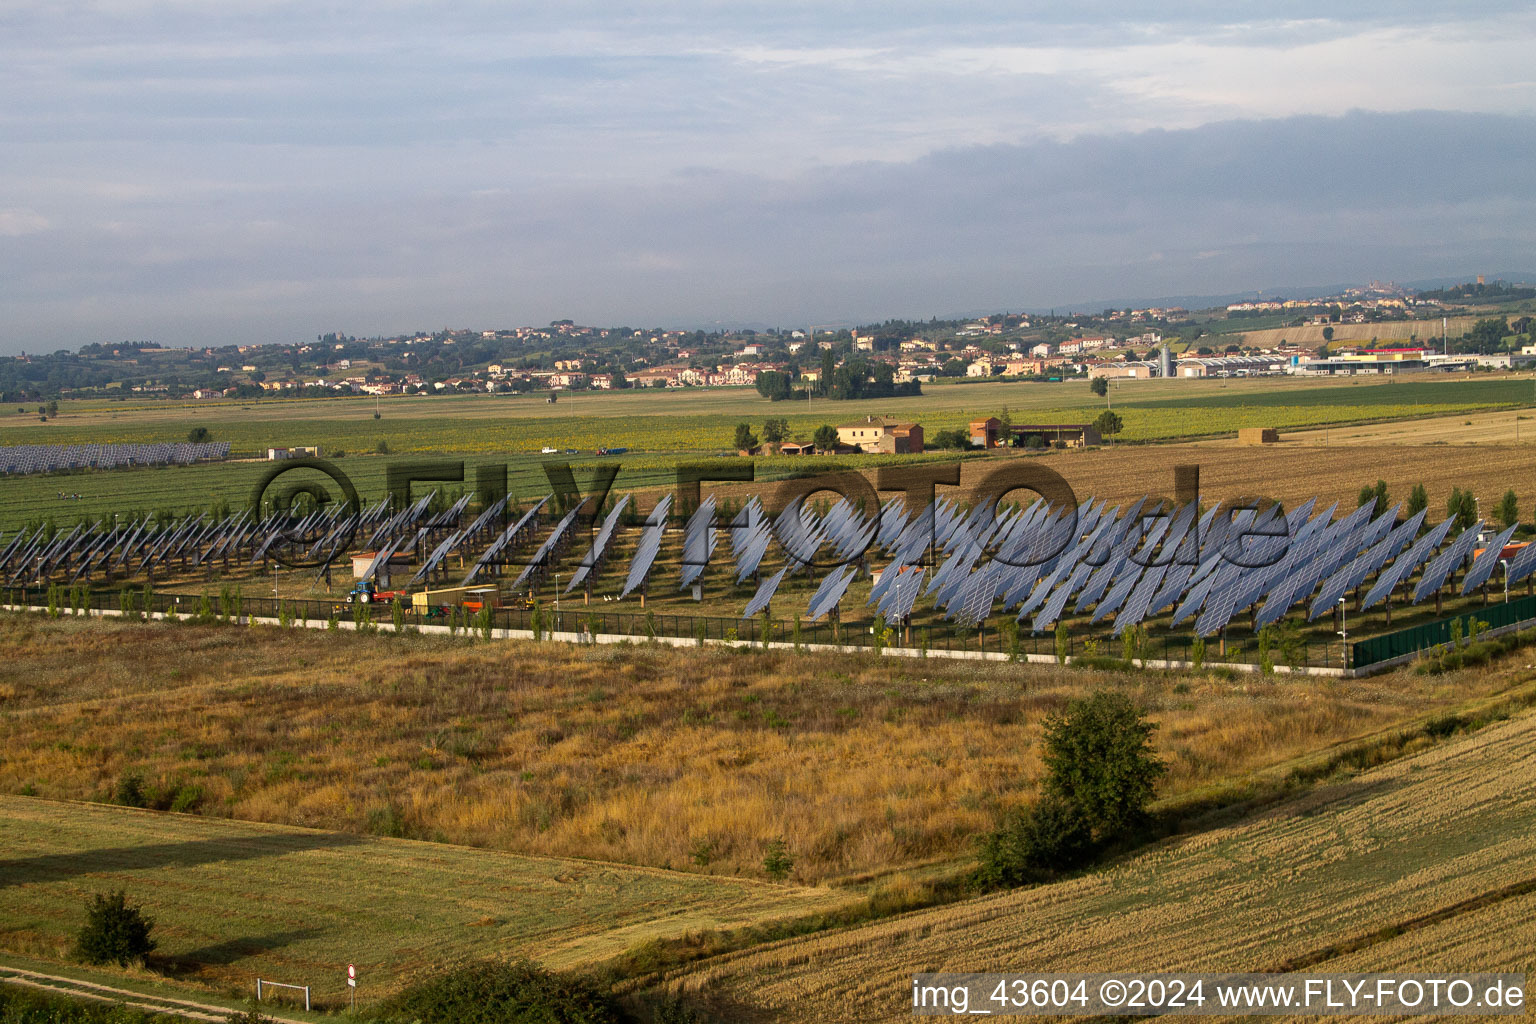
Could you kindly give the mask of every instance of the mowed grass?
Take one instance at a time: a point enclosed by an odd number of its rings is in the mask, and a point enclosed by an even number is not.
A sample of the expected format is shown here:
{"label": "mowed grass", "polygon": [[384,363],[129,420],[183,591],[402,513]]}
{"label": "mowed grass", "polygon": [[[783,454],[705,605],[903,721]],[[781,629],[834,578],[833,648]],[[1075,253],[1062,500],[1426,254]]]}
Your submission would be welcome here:
{"label": "mowed grass", "polygon": [[851,900],[849,893],[701,877],[594,862],[524,857],[484,850],[113,807],[0,795],[0,949],[52,959],[66,959],[91,894],[122,888],[156,920],[153,965],[178,981],[246,996],[255,978],[314,986],[315,999],[338,1006],[345,1001],[345,965],[357,964],[365,1003],[458,958],[529,956],[559,969],[599,962],[641,942],[707,927],[737,927],[826,909]]}
{"label": "mowed grass", "polygon": [[888,876],[926,864],[964,870],[998,813],[1036,798],[1042,722],[1070,700],[1102,685],[1122,690],[1147,707],[1160,726],[1155,743],[1170,767],[1161,791],[1166,798],[1201,798],[1289,760],[1509,687],[1513,667],[1428,677],[1402,671],[1362,680],[1167,674],[750,650],[602,647],[239,627],[131,623],[0,615],[0,792],[79,800],[112,800],[125,777],[138,776],[151,793],[187,793],[186,804],[204,815],[439,840],[527,854],[585,857],[713,875],[764,879],[767,844],[782,838],[793,861],[789,879],[806,884]]}
{"label": "mowed grass", "polygon": [[[1329,784],[1239,823],[1166,842],[1134,858],[1076,879],[902,916],[890,921],[741,952],[676,973],[666,983],[731,1008],[730,1019],[821,1022],[906,1020],[911,1017],[911,976],[924,971],[1135,972],[1254,972],[1284,970],[1299,961],[1315,972],[1451,969],[1528,971],[1532,965],[1530,897],[1502,900],[1498,891],[1536,881],[1536,792],[1529,767],[1536,756],[1536,714],[1528,713],[1359,775],[1342,774]],[[1446,919],[1419,931],[1412,922],[1438,912]],[[1491,901],[1479,909],[1455,909],[1479,898]]]}

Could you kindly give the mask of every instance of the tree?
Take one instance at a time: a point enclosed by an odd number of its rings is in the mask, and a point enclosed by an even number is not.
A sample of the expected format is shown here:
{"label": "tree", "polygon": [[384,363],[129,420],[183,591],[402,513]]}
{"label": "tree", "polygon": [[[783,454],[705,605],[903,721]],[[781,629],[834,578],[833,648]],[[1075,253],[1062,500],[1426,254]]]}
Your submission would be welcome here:
{"label": "tree", "polygon": [[963,429],[956,428],[937,431],[931,442],[933,447],[939,449],[964,449],[970,446],[969,437]]}
{"label": "tree", "polygon": [[1012,420],[1011,411],[1005,405],[998,417],[999,423],[999,434],[1006,439],[1009,435],[1009,431],[1012,425]]}
{"label": "tree", "polygon": [[1106,410],[1093,421],[1093,426],[1102,437],[1110,437],[1120,432],[1123,428],[1123,422],[1119,414],[1111,410]]}
{"label": "tree", "polygon": [[1157,781],[1167,768],[1156,756],[1149,741],[1156,727],[1124,694],[1100,689],[1087,697],[1072,701],[1063,712],[1045,720],[1043,760],[1046,770],[1045,791],[1077,809],[1099,840],[1122,836],[1142,823]]}
{"label": "tree", "polygon": [[1471,490],[1463,491],[1459,488],[1454,488],[1447,503],[1447,518],[1455,520],[1456,524],[1453,528],[1459,533],[1471,528],[1477,520],[1477,502]]}
{"label": "tree", "polygon": [[205,443],[211,440],[211,433],[207,427],[200,426],[192,428],[188,435],[188,441],[192,443]]}
{"label": "tree", "polygon": [[1389,502],[1389,497],[1386,483],[1379,479],[1373,487],[1369,485],[1363,487],[1358,496],[1358,507],[1363,507],[1375,500],[1375,513],[1380,514],[1387,509]]}
{"label": "tree", "polygon": [[1093,395],[1100,397],[1106,397],[1108,390],[1108,380],[1102,377],[1093,379],[1090,383],[1090,390]]}
{"label": "tree", "polygon": [[791,379],[788,373],[777,371],[763,371],[758,374],[755,386],[759,394],[773,401],[782,401],[791,397]]}
{"label": "tree", "polygon": [[123,966],[146,955],[157,946],[149,936],[155,921],[144,916],[139,908],[127,904],[124,891],[119,890],[106,894],[96,894],[87,905],[87,921],[78,936],[78,953],[87,963],[98,964],[113,962]]}
{"label": "tree", "polygon": [[831,348],[822,350],[820,364],[820,372],[817,383],[817,395],[825,395],[829,393],[836,365],[836,358]]}
{"label": "tree", "polygon": [[836,429],[829,425],[823,424],[814,431],[813,441],[818,451],[830,451],[834,449],[838,441],[838,435]]}
{"label": "tree", "polygon": [[1490,353],[1498,350],[1502,345],[1504,337],[1510,333],[1507,320],[1502,317],[1480,319],[1475,322],[1469,335],[1474,351],[1481,353]]}
{"label": "tree", "polygon": [[1426,508],[1428,503],[1426,490],[1420,482],[1414,486],[1411,492],[1406,509],[1406,514],[1410,518]]}
{"label": "tree", "polygon": [[762,436],[763,440],[771,444],[778,444],[787,438],[789,434],[787,419],[781,418],[770,418],[764,422]]}
{"label": "tree", "polygon": [[740,423],[735,427],[734,445],[738,450],[748,451],[757,447],[759,438],[751,432],[749,423]]}
{"label": "tree", "polygon": [[51,417],[56,417],[59,409],[59,404],[57,400],[50,400],[47,404],[47,415]]}
{"label": "tree", "polygon": [[1503,525],[1507,528],[1516,524],[1519,518],[1518,499],[1513,489],[1509,489],[1503,496],[1497,510],[1498,517]]}
{"label": "tree", "polygon": [[1005,818],[997,829],[982,840],[976,882],[988,888],[1026,884],[1043,875],[1072,869],[1088,862],[1094,849],[1091,830],[1081,811],[1073,804],[1054,795],[1046,795],[1026,813],[1015,813]]}
{"label": "tree", "polygon": [[1334,328],[1331,326],[1326,326],[1323,330],[1322,335],[1325,342],[1331,342],[1334,337]]}

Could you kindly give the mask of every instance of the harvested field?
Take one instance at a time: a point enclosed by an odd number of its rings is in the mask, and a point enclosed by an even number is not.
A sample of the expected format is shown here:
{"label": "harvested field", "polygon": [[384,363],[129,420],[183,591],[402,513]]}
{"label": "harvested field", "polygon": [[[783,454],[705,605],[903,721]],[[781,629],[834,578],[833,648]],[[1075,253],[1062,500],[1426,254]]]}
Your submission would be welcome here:
{"label": "harvested field", "polygon": [[1530,963],[1529,923],[1514,935],[1482,928],[1518,915],[1523,902],[1500,903],[1341,957],[1316,959],[1318,951],[1536,877],[1536,774],[1536,715],[1527,714],[1353,778],[1345,777],[1246,821],[1161,845],[1119,865],[1074,880],[983,899],[810,939],[785,941],[684,970],[670,980],[677,988],[709,994],[742,1020],[865,1021],[910,1019],[910,976],[924,971],[1270,971],[1301,959],[1319,971],[1425,967],[1416,950],[1446,963],[1446,944],[1464,942],[1469,958],[1454,961],[1459,970],[1484,970]]}
{"label": "harvested field", "polygon": [[707,927],[734,927],[831,908],[852,901],[848,893],[693,876],[587,861],[530,858],[443,845],[0,795],[0,949],[56,959],[65,959],[91,894],[122,888],[156,920],[154,963],[180,982],[244,995],[253,976],[315,985],[315,997],[334,1004],[345,1000],[344,966],[357,963],[367,997],[378,998],[420,974],[462,957],[527,955],[557,967],[592,964],[649,939]]}
{"label": "harvested field", "polygon": [[[1435,319],[1359,324],[1333,324],[1333,342],[1369,342],[1375,338],[1383,347],[1390,343],[1405,343],[1414,338],[1417,343],[1438,342],[1442,335],[1442,319]],[[1216,337],[1226,344],[1234,343],[1267,348],[1277,346],[1282,339],[1307,348],[1314,348],[1324,343],[1324,331],[1328,325],[1308,325],[1257,330]],[[1450,337],[1458,338],[1470,330],[1478,318],[1471,316],[1451,317],[1445,328]],[[1228,337],[1242,339],[1236,342],[1226,341]]]}
{"label": "harvested field", "polygon": [[[1114,446],[1084,451],[1070,450],[1032,457],[1062,475],[1082,502],[1093,496],[1123,502],[1147,494],[1172,496],[1175,465],[1199,464],[1202,492],[1208,500],[1258,494],[1293,504],[1316,495],[1322,508],[1336,499],[1352,510],[1361,487],[1385,478],[1393,501],[1405,500],[1414,484],[1423,483],[1428,494],[1431,521],[1439,521],[1452,488],[1471,489],[1484,500],[1485,510],[1511,486],[1517,491],[1523,512],[1536,505],[1536,479],[1528,471],[1536,457],[1536,418],[1521,423],[1522,439],[1529,428],[1530,444],[1479,444],[1473,458],[1463,446],[1423,444],[1407,452],[1398,442],[1375,443],[1369,431],[1380,430],[1390,436],[1408,437],[1413,427],[1353,428],[1363,433],[1360,442],[1341,442],[1336,427],[1330,445],[1324,445],[1320,430],[1305,436],[1282,431],[1280,443],[1260,446],[1241,445],[1232,440],[1150,446]],[[961,492],[972,487],[1011,456],[992,458],[962,463]],[[1512,426],[1514,413],[1487,414],[1487,423],[1506,421]],[[746,493],[720,484],[719,493]],[[1451,418],[1456,424],[1472,417]]]}
{"label": "harvested field", "polygon": [[[1336,426],[1326,429],[1307,429],[1288,431],[1281,439],[1287,443],[1312,446],[1415,446],[1430,450],[1412,454],[1415,461],[1434,458],[1433,448],[1443,446],[1520,446],[1518,450],[1536,456],[1536,415],[1528,409],[1491,412],[1474,412],[1402,422]],[[1456,457],[1466,462],[1467,453],[1461,452]]]}

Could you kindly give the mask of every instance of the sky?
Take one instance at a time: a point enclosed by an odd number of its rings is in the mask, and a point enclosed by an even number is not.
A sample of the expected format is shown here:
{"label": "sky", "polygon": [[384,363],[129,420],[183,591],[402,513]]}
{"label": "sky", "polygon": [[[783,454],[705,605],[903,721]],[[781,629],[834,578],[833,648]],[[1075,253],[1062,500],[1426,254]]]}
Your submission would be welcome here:
{"label": "sky", "polygon": [[0,354],[141,339],[174,345],[287,342],[334,330],[360,336],[449,327],[486,329],[552,321],[631,326],[830,325],[1386,279],[1409,280],[1536,269],[1536,10],[1527,3],[1347,3],[909,2],[658,0],[652,3],[374,2],[0,0]]}

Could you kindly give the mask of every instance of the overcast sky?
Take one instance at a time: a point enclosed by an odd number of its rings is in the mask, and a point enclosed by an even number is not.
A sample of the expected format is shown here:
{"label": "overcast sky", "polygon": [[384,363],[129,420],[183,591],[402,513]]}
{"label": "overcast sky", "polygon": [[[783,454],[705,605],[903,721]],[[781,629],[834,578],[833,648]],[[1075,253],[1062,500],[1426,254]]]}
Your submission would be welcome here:
{"label": "overcast sky", "polygon": [[360,335],[446,327],[503,327],[569,317],[588,323],[695,327],[716,323],[825,324],[1313,284],[1536,270],[1536,11],[1527,3],[1219,3],[815,2],[516,3],[0,0],[0,353],[141,338],[177,345],[290,341],[333,330]]}

